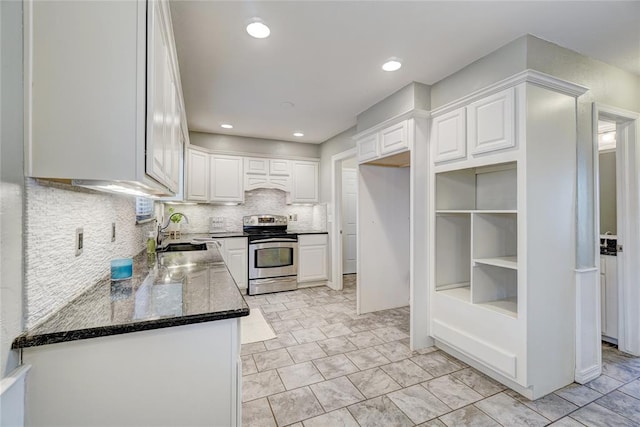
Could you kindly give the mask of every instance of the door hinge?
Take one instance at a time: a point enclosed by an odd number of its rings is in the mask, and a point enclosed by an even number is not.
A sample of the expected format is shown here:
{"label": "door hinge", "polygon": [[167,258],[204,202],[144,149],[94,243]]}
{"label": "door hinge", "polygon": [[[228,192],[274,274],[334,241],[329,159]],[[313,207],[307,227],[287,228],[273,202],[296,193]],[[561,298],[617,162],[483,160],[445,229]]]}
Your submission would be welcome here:
{"label": "door hinge", "polygon": [[616,248],[616,252],[623,252],[623,245],[617,245]]}

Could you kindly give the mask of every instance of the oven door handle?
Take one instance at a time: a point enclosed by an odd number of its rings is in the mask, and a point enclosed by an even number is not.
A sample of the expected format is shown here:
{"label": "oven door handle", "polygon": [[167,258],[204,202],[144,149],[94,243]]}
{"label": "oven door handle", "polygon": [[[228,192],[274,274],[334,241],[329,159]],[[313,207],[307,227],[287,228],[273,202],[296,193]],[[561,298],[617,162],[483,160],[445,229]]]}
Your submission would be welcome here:
{"label": "oven door handle", "polygon": [[297,243],[297,238],[290,239],[284,238],[270,238],[266,239],[254,240],[250,241],[250,244],[273,243],[277,242],[292,243]]}

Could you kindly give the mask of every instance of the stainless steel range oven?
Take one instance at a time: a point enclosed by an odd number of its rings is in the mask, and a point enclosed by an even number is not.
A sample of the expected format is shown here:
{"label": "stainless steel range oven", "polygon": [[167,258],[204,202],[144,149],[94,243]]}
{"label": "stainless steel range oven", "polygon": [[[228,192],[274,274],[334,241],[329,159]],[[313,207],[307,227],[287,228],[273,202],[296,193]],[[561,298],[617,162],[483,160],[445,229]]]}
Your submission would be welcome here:
{"label": "stainless steel range oven", "polygon": [[249,279],[248,294],[253,295],[290,290],[297,289],[297,273],[298,239],[296,234],[287,232],[287,218],[283,216],[267,215],[252,215],[243,218],[243,231],[248,234],[249,246]]}

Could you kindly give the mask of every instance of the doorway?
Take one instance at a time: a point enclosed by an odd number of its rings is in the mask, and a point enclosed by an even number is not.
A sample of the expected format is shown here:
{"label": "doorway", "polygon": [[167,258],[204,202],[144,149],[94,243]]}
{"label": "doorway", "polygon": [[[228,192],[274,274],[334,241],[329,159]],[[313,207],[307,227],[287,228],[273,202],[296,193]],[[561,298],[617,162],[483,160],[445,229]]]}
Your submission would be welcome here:
{"label": "doorway", "polygon": [[[356,227],[357,215],[357,172],[356,147],[332,156],[331,160],[332,216],[330,213],[331,225],[330,230],[332,267],[330,287],[335,290],[343,290],[343,274],[357,273],[357,255],[356,251],[357,245]],[[352,177],[356,183],[349,182]],[[345,226],[348,232],[345,233]]]}
{"label": "doorway", "polygon": [[[608,341],[617,342],[620,351],[634,355],[640,356],[640,183],[640,145],[638,141],[640,114],[598,104],[594,104],[593,114],[594,128],[594,169],[596,213],[594,223],[596,235],[600,237],[598,241],[596,258],[603,256],[605,263],[600,259],[596,259],[601,275],[601,332]],[[615,179],[611,177],[613,166]]]}

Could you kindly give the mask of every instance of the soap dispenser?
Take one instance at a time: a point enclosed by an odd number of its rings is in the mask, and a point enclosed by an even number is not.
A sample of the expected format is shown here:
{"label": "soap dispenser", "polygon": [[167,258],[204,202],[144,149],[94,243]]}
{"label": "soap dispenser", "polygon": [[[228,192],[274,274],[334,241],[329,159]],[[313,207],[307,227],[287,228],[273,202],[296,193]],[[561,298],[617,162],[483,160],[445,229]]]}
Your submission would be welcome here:
{"label": "soap dispenser", "polygon": [[147,254],[150,255],[154,255],[156,252],[156,239],[153,231],[150,231],[148,235],[147,246]]}

